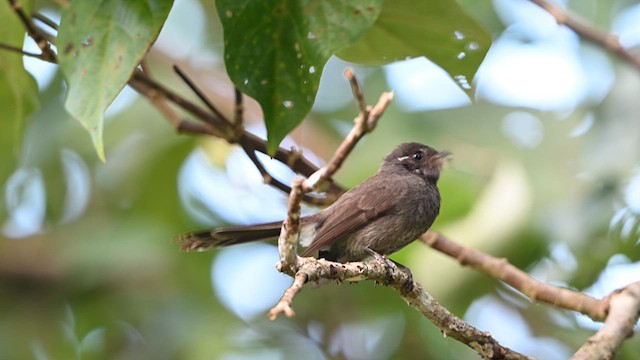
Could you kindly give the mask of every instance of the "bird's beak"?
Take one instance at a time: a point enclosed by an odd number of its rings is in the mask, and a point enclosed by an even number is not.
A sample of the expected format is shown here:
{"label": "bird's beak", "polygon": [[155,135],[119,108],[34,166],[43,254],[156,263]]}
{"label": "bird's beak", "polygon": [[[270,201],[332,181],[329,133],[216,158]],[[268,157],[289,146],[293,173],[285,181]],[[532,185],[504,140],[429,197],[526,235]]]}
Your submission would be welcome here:
{"label": "bird's beak", "polygon": [[447,151],[441,151],[431,157],[431,162],[432,162],[440,168],[450,160],[452,156],[452,153]]}

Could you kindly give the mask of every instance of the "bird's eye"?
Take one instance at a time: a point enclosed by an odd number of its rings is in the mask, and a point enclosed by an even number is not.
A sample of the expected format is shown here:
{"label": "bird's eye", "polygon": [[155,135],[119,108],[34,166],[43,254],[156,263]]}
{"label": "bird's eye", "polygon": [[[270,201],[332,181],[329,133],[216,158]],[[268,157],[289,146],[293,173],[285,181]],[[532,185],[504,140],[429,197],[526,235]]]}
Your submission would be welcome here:
{"label": "bird's eye", "polygon": [[420,152],[416,152],[413,156],[414,159],[417,160],[421,160],[423,158],[423,154]]}

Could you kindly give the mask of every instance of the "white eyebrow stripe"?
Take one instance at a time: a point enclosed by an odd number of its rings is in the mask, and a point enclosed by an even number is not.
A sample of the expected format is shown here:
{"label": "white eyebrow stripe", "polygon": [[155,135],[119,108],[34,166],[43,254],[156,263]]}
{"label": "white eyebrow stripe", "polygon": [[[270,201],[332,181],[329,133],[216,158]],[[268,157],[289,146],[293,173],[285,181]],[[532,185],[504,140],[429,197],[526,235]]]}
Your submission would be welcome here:
{"label": "white eyebrow stripe", "polygon": [[403,161],[410,158],[410,156],[402,156],[404,157],[397,158],[397,160],[402,162]]}

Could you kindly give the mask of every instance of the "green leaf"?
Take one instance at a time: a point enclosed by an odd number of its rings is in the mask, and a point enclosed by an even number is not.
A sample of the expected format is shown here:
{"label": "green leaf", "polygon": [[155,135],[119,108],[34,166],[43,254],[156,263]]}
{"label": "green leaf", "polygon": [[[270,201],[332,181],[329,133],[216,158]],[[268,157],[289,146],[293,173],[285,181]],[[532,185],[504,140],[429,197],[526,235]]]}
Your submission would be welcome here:
{"label": "green leaf", "polygon": [[356,43],[341,50],[337,55],[347,61],[364,64],[383,64],[405,59],[424,56],[441,67],[470,95],[471,89],[471,81],[491,44],[491,35],[464,11],[454,0],[428,0],[423,1],[403,0],[386,0],[377,22]]}
{"label": "green leaf", "polygon": [[[3,184],[17,163],[20,147],[22,140],[27,116],[38,107],[38,88],[36,82],[24,68],[21,54],[4,49],[0,49],[0,107],[2,114],[0,118],[0,151],[2,155],[2,161],[0,161],[0,184]],[[3,1],[0,5],[0,34],[2,34],[2,43],[20,48],[22,48],[25,35],[25,29],[15,13],[10,7],[9,2]]]}
{"label": "green leaf", "polygon": [[262,108],[268,133],[268,150],[273,153],[283,138],[300,123],[309,111],[314,101],[323,67],[331,55],[341,48],[357,40],[363,32],[373,24],[382,6],[382,0],[355,0],[351,1],[329,0],[287,0],[265,1],[239,0],[218,0],[216,4],[224,28],[225,61],[229,77],[240,90],[258,101]]}
{"label": "green leaf", "polygon": [[68,83],[68,89],[65,105],[66,110],[79,121],[89,132],[99,157],[104,161],[103,132],[104,112],[123,88],[138,64],[156,38],[170,11],[173,0],[106,0],[96,1],[76,0],[63,9],[57,44],[61,69]]}

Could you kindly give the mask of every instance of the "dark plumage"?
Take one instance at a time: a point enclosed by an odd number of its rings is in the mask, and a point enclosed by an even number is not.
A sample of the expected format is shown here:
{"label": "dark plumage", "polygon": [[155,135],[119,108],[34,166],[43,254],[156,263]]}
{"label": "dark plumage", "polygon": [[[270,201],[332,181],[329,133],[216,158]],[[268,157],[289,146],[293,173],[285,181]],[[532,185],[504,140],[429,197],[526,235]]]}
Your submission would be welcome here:
{"label": "dark plumage", "polygon": [[[449,154],[418,143],[404,143],[386,156],[378,172],[359,185],[343,194],[334,204],[313,215],[301,218],[300,244],[306,248],[302,255],[309,256],[319,253],[319,257],[338,262],[361,261],[370,255],[369,249],[385,256],[399,250],[413,241],[429,229],[439,213],[440,203],[440,196],[437,185],[442,166]],[[280,234],[281,222],[263,224],[218,228],[206,231],[186,234],[175,238],[184,250],[196,250],[201,251],[226,246],[276,237]]]}

